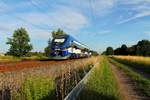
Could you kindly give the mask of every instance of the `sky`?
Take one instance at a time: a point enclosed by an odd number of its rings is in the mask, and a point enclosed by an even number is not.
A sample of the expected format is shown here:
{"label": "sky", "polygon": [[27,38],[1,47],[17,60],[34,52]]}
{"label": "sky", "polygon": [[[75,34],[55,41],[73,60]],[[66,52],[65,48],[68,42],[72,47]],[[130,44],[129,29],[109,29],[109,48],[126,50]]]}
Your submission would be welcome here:
{"label": "sky", "polygon": [[139,40],[146,39],[150,40],[150,0],[0,0],[0,53],[4,53],[8,51],[10,45],[6,45],[7,39],[9,37],[11,37],[14,31],[19,28],[22,27],[26,29],[31,39],[31,43],[33,46],[33,51],[43,51],[47,44],[48,39],[51,38],[51,32],[59,28],[63,29],[67,34],[71,35],[75,38],[82,43],[86,45],[93,50],[100,52],[104,51],[108,46],[113,46],[111,47],[116,48],[124,44],[130,46],[137,43]]}

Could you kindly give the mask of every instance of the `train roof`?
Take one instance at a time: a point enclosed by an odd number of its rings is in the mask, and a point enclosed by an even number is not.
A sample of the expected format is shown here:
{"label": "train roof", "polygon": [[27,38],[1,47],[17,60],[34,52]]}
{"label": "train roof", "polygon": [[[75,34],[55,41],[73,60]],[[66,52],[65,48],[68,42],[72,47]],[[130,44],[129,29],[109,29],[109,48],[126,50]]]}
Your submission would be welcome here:
{"label": "train roof", "polygon": [[70,36],[67,34],[61,34],[59,35],[55,35],[54,38],[66,38]]}
{"label": "train roof", "polygon": [[70,35],[66,34],[62,34],[60,35],[55,35],[54,38],[68,38],[68,37],[76,44],[82,48],[90,49],[88,47],[77,40]]}

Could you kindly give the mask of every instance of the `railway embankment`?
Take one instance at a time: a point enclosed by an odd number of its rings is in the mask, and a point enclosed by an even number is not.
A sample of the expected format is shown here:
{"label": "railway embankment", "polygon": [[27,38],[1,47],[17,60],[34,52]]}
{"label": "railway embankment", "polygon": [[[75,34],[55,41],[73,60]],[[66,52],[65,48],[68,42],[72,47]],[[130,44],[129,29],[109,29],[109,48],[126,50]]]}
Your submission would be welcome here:
{"label": "railway embankment", "polygon": [[[92,66],[95,62],[97,58],[88,58],[84,59],[74,60],[69,61],[65,61],[57,63],[53,63],[43,64],[43,66],[38,66],[39,63],[36,63],[37,66],[36,67],[28,68],[24,68],[20,70],[16,70],[3,72],[0,72],[0,97],[1,100],[18,100],[23,98],[26,100],[47,100],[47,98],[55,98],[61,100],[71,91],[91,68],[91,64]],[[21,67],[25,65],[21,64],[19,66]]]}

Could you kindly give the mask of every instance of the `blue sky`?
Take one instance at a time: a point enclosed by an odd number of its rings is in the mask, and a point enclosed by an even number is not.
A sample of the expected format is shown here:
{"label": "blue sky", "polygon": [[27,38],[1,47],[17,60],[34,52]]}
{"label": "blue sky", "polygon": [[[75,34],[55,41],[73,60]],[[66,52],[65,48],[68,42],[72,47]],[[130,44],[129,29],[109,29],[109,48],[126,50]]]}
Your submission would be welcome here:
{"label": "blue sky", "polygon": [[144,39],[150,39],[150,0],[1,0],[0,3],[0,52],[3,53],[7,51],[9,47],[6,43],[8,37],[12,36],[14,30],[18,28],[23,27],[27,30],[34,48],[33,51],[42,51],[47,45],[48,38],[52,37],[51,36],[51,31],[55,30],[59,28],[63,29],[67,33],[71,35],[84,44],[88,46],[92,49],[96,50],[100,52],[104,51],[106,47],[111,46],[114,48],[118,47],[122,44],[126,44],[130,46],[134,44],[138,41]]}

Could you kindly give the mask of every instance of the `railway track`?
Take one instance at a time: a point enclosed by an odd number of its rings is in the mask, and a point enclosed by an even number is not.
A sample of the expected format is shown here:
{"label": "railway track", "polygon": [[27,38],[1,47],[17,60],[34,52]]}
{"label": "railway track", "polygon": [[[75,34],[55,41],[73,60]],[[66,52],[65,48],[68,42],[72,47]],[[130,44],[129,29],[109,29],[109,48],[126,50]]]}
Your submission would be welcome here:
{"label": "railway track", "polygon": [[0,72],[4,72],[17,70],[21,70],[27,68],[40,67],[53,64],[58,63],[62,63],[70,61],[74,61],[72,60],[66,60],[64,61],[24,61],[10,62],[1,62],[0,65]]}

